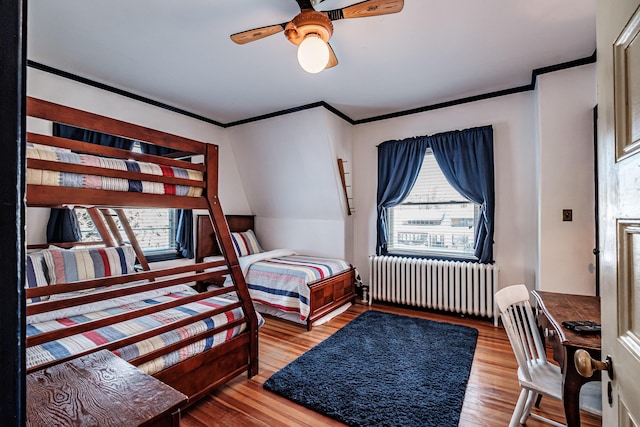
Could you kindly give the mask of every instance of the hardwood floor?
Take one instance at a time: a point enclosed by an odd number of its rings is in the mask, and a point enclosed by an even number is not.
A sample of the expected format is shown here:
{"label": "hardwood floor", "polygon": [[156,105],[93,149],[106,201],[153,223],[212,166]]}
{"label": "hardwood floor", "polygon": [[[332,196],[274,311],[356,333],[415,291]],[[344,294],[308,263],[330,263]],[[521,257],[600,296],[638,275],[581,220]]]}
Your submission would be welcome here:
{"label": "hardwood floor", "polygon": [[[325,339],[370,307],[358,304],[324,325],[318,326],[308,332],[302,327],[269,317],[260,331],[260,370],[258,375],[248,380],[245,375],[241,375],[185,411],[182,416],[182,427],[223,426],[342,426],[343,424],[302,407],[263,389],[262,385],[271,375],[302,354]],[[473,364],[460,419],[460,426],[507,426],[519,393],[519,388],[516,375],[517,365],[510,345],[502,327],[494,328],[492,322],[457,317],[382,305],[374,305],[372,309],[470,326],[479,330],[479,336]],[[561,403],[549,399],[543,399],[539,409],[533,411],[561,423],[565,423]],[[582,426],[601,427],[601,420],[584,413],[581,416]],[[530,419],[526,426],[534,427],[547,425]]]}

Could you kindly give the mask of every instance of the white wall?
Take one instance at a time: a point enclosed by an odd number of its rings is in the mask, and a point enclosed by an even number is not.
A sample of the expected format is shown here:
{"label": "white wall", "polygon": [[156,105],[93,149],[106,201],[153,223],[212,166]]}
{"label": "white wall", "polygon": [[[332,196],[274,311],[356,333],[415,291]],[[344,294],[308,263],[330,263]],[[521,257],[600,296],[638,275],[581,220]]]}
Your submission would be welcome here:
{"label": "white wall", "polygon": [[[539,76],[536,93],[538,124],[538,176],[539,188],[538,201],[539,223],[538,288],[542,290],[591,295],[595,294],[595,258],[592,251],[595,246],[595,218],[593,109],[596,104],[596,76],[594,64]],[[570,223],[562,220],[562,209],[573,209],[573,219]]]}
{"label": "white wall", "polygon": [[[237,166],[224,129],[214,125],[125,97],[34,69],[27,68],[27,95],[130,122],[200,141],[217,144],[219,148],[219,197],[224,211],[240,214],[251,213],[243,187],[239,184],[240,178]],[[28,243],[46,243],[46,222],[48,218],[48,209],[28,208],[26,223]],[[43,125],[42,121],[30,121],[27,130],[41,132],[51,132],[49,124]]]}
{"label": "white wall", "polygon": [[[330,147],[333,154],[332,158],[337,159],[334,163],[335,171],[335,176],[338,188],[338,197],[341,203],[344,222],[344,257],[351,262],[354,257],[353,228],[354,224],[352,190],[353,175],[352,140],[353,126],[348,123],[327,110],[323,109],[324,117],[326,124],[326,130]],[[341,180],[337,163],[338,158],[343,159],[343,166],[345,174],[345,180],[347,187],[345,195]],[[350,198],[348,205],[347,203],[346,196]]]}
{"label": "white wall", "polygon": [[[347,132],[340,128],[329,124],[332,120],[326,117],[321,107],[250,123],[228,129],[229,136],[237,162],[241,167],[242,182],[252,211],[256,216],[256,234],[264,249],[287,248],[314,255],[345,257],[345,213],[337,173],[337,153],[348,153],[343,141]],[[340,141],[329,142],[329,137]]]}

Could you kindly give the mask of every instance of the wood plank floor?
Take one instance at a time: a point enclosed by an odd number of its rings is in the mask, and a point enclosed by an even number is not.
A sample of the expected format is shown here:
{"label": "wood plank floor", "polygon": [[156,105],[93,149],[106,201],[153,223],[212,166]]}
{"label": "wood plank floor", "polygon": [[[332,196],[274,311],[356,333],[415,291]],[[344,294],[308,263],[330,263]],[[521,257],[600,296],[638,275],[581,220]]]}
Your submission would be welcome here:
{"label": "wood plank floor", "polygon": [[[249,380],[243,374],[185,411],[182,416],[182,427],[225,426],[342,426],[343,424],[302,407],[263,389],[262,385],[271,375],[302,354],[325,339],[370,307],[366,305],[357,304],[331,321],[308,332],[302,327],[269,317],[259,333],[260,370],[258,375]],[[516,375],[517,365],[510,345],[502,327],[494,328],[491,322],[374,304],[373,309],[382,311],[471,326],[479,330],[479,337],[460,419],[460,426],[507,426],[520,390]],[[564,417],[561,404],[550,399],[543,399],[539,409],[533,411],[564,424]],[[583,427],[601,427],[601,420],[583,413],[581,418]],[[534,427],[547,425],[530,419],[527,426]]]}

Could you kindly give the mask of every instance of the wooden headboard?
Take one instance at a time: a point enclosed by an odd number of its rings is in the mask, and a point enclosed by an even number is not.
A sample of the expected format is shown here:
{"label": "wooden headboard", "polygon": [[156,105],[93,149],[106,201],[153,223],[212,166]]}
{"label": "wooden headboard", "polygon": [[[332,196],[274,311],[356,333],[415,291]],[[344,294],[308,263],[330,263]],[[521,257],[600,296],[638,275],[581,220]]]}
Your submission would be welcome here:
{"label": "wooden headboard", "polygon": [[[196,262],[202,262],[204,257],[211,256],[221,255],[221,251],[218,244],[209,215],[197,215],[197,229],[196,252]],[[246,231],[250,229],[254,230],[255,215],[226,215],[225,217],[231,232],[239,232]]]}

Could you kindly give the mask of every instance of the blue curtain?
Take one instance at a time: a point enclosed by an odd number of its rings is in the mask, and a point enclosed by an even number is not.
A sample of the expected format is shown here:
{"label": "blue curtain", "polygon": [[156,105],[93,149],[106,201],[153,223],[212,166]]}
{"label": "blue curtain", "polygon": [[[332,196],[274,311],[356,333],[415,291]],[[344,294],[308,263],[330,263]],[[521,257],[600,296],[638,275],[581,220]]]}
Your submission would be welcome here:
{"label": "blue curtain", "polygon": [[411,191],[421,167],[427,148],[431,148],[438,164],[449,182],[461,195],[480,206],[480,213],[476,227],[474,254],[480,262],[487,263],[493,262],[493,245],[495,198],[494,177],[493,141],[492,125],[459,131],[448,132],[429,136],[415,137],[397,141],[386,141],[378,146],[377,234],[376,254],[381,255],[387,254],[388,232],[388,208],[401,203]]}
{"label": "blue curtain", "polygon": [[172,153],[177,152],[177,150],[161,146],[140,142],[141,151],[146,154],[161,156],[165,156]]}
{"label": "blue curtain", "polygon": [[193,220],[193,214],[192,210],[181,209],[177,211],[178,217],[178,225],[176,233],[177,252],[185,258],[194,258]]}
{"label": "blue curtain", "polygon": [[115,136],[85,129],[58,123],[53,123],[53,136],[57,136],[78,141],[90,142],[94,144],[128,150],[132,148],[134,141],[132,140]]}
{"label": "blue curtain", "polygon": [[493,263],[493,244],[495,200],[494,173],[493,138],[492,125],[459,131],[455,131],[438,134],[429,137],[429,145],[440,168],[450,184],[464,197],[480,206],[480,212],[476,226],[474,254],[481,263]]}
{"label": "blue curtain", "polygon": [[377,241],[376,254],[381,255],[387,254],[388,232],[388,209],[402,202],[409,194],[419,174],[428,145],[427,139],[423,137],[411,138],[400,141],[386,141],[378,146],[378,177],[377,200]]}
{"label": "blue curtain", "polygon": [[47,226],[46,235],[47,243],[77,242],[81,241],[81,234],[77,218],[73,209],[63,208],[53,208],[51,211]]}

